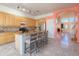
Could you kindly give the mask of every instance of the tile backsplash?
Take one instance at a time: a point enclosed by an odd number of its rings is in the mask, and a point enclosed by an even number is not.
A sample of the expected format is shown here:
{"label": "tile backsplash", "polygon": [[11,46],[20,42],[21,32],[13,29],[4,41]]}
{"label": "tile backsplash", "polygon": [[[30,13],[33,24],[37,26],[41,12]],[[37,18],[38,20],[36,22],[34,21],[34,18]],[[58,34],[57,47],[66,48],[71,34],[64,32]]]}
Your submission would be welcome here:
{"label": "tile backsplash", "polygon": [[[9,26],[0,26],[0,32],[15,32],[19,30],[19,27],[15,27]],[[31,30],[35,30],[35,27],[26,27],[27,29],[31,31]]]}
{"label": "tile backsplash", "polygon": [[0,27],[0,32],[14,32],[18,31],[19,27]]}

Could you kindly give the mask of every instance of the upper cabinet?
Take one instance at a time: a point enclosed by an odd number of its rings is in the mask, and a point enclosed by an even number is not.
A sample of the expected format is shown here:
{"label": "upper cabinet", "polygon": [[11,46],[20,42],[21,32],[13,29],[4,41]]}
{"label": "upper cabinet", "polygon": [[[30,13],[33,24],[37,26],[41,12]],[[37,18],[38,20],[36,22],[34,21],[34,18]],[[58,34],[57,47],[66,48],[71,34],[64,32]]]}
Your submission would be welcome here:
{"label": "upper cabinet", "polygon": [[8,15],[10,14],[0,12],[0,26],[14,26],[15,24],[15,17],[12,15]]}
{"label": "upper cabinet", "polygon": [[16,26],[14,27],[19,27],[21,22],[25,22],[27,27],[34,27],[36,24],[36,20],[29,18],[22,17],[16,16],[9,14],[1,12],[0,13],[0,26],[14,26],[12,27]]}
{"label": "upper cabinet", "polygon": [[27,23],[28,27],[32,27],[36,26],[36,20],[28,18],[26,18],[26,25]]}
{"label": "upper cabinet", "polygon": [[5,15],[2,13],[0,13],[0,26],[4,26]]}
{"label": "upper cabinet", "polygon": [[15,23],[15,16],[11,15],[10,16],[10,24],[8,25],[12,26],[16,26]]}
{"label": "upper cabinet", "polygon": [[19,17],[15,17],[15,24],[17,27],[21,25],[20,24],[22,21],[23,20]]}
{"label": "upper cabinet", "polygon": [[25,22],[27,28],[28,27],[34,27],[36,22],[35,20],[28,18],[21,17],[17,17],[15,18],[16,22],[16,26],[20,26],[21,21],[22,22]]}
{"label": "upper cabinet", "polygon": [[10,26],[10,15],[6,14],[5,19],[5,26]]}
{"label": "upper cabinet", "polygon": [[7,14],[5,14],[5,26],[15,26],[15,16]]}

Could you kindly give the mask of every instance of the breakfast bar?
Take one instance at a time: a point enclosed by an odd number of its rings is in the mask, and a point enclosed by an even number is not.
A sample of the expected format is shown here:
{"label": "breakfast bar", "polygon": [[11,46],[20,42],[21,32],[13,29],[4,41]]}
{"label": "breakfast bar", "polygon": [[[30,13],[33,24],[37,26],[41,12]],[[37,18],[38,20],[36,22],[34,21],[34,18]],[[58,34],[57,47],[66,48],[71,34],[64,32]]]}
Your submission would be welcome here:
{"label": "breakfast bar", "polygon": [[36,52],[40,51],[40,49],[44,47],[48,42],[48,36],[47,38],[48,34],[47,36],[47,31],[36,31],[34,32],[21,33],[16,33],[15,36],[15,42],[16,50],[21,54],[19,55],[24,55],[28,53],[30,54],[28,55],[32,55],[33,52],[38,53]]}

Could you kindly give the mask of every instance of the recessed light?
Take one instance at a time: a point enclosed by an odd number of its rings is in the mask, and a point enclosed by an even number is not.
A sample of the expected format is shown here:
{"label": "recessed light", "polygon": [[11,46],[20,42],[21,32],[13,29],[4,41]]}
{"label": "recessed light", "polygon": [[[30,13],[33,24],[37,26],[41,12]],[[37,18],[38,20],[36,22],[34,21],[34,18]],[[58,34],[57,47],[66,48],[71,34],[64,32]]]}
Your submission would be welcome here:
{"label": "recessed light", "polygon": [[23,7],[22,11],[26,11],[25,7],[24,9]]}
{"label": "recessed light", "polygon": [[20,10],[21,10],[21,6],[17,6],[17,9]]}

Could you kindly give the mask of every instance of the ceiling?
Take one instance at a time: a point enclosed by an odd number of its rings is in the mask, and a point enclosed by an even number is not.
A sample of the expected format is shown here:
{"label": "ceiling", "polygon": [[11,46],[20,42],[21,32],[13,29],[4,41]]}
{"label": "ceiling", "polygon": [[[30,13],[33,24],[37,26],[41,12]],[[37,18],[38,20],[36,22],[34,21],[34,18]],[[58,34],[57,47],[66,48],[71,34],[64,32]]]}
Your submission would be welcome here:
{"label": "ceiling", "polygon": [[[53,12],[60,9],[65,8],[71,7],[72,6],[77,4],[75,3],[0,3],[0,5],[3,5],[10,8],[17,9],[17,5],[18,6],[22,8],[26,8],[25,9],[24,11],[20,10],[23,12],[29,14],[33,16],[36,16],[45,14]],[[18,8],[18,10],[19,10],[19,9]]]}

